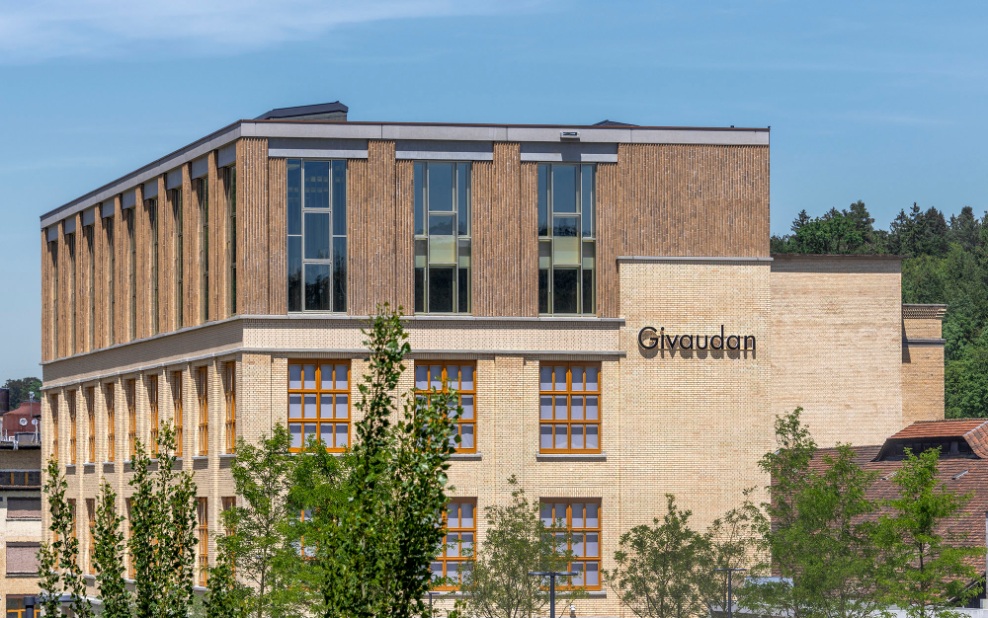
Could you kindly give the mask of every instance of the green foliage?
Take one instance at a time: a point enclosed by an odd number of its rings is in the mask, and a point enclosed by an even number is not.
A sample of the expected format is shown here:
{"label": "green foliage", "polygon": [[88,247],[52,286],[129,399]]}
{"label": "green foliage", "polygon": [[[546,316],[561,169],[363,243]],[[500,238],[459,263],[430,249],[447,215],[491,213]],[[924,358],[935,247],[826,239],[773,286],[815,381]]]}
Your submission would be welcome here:
{"label": "green foliage", "polygon": [[[231,470],[240,504],[223,512],[224,526],[230,532],[216,541],[222,556],[231,556],[238,577],[253,587],[246,601],[250,615],[259,618],[288,615],[291,609],[281,607],[280,598],[287,585],[278,579],[279,574],[273,567],[279,555],[293,552],[285,533],[285,522],[298,518],[298,511],[289,512],[286,501],[288,483],[294,459],[289,451],[290,438],[284,425],[276,425],[270,438],[262,438],[258,446],[239,441]],[[217,585],[213,575],[210,579],[212,589]]]}
{"label": "green foliage", "polygon": [[351,450],[339,455],[328,453],[317,439],[310,441],[304,453],[298,456],[291,472],[288,502],[292,511],[307,514],[304,520],[289,521],[285,532],[298,549],[281,553],[275,562],[277,573],[287,584],[284,592],[304,604],[308,613],[314,616],[368,618],[375,616],[411,617],[429,611],[423,599],[431,584],[429,564],[442,545],[441,515],[446,502],[448,460],[454,449],[456,405],[456,393],[434,394],[427,403],[418,404],[412,392],[395,393],[404,367],[402,361],[410,348],[398,314],[383,306],[365,334],[370,352],[369,373],[359,387],[357,438]]}
{"label": "green foliage", "polygon": [[944,523],[960,512],[970,500],[970,496],[957,496],[937,479],[940,449],[929,449],[917,456],[907,449],[902,466],[892,479],[899,490],[899,497],[891,501],[892,513],[881,518],[879,524],[888,546],[888,562],[893,570],[890,577],[890,598],[906,611],[909,618],[931,618],[939,616],[958,616],[950,608],[977,595],[979,589],[967,585],[981,577],[973,561],[983,559],[985,548],[966,545],[967,539],[951,539],[943,534]]}
{"label": "green foliage", "polygon": [[127,545],[134,564],[136,589],[135,610],[140,618],[185,618],[193,600],[193,571],[196,543],[196,489],[190,472],[175,470],[174,431],[166,426],[159,435],[157,460],[152,460],[139,442],[132,462],[133,474],[129,484],[132,488],[130,519],[131,537]]}
{"label": "green foliage", "polygon": [[621,535],[619,549],[615,554],[616,569],[605,574],[617,596],[635,615],[644,618],[692,618],[708,615],[708,600],[716,597],[719,588],[715,572],[716,556],[711,532],[701,533],[689,528],[690,511],[678,508],[672,495],[667,494],[667,511],[662,520],[654,519],[652,526],[640,525]]}
{"label": "green foliage", "polygon": [[101,618],[131,618],[133,614],[133,599],[124,582],[124,567],[123,560],[124,544],[123,523],[117,503],[117,496],[110,486],[104,482],[97,500],[94,527],[95,546],[93,560],[93,565],[96,572],[96,584],[103,607]]}
{"label": "green foliage", "polygon": [[776,435],[779,449],[763,456],[759,466],[773,479],[768,489],[771,500],[762,506],[771,518],[763,522],[762,535],[774,569],[784,580],[743,588],[739,599],[744,606],[757,611],[782,610],[797,618],[816,615],[862,618],[887,611],[882,581],[876,527],[872,520],[879,506],[866,497],[866,490],[875,480],[875,475],[863,470],[853,462],[853,450],[847,445],[838,446],[836,455],[823,457],[820,466],[810,464],[816,453],[816,445],[800,418],[801,408],[776,420]]}
{"label": "green foliage", "polygon": [[51,544],[43,543],[39,551],[39,570],[41,574],[42,605],[47,615],[61,615],[59,599],[63,590],[70,594],[70,608],[76,618],[91,618],[95,615],[86,595],[86,586],[79,563],[79,541],[75,533],[76,515],[65,497],[67,484],[56,459],[51,458],[47,463],[43,492],[48,498],[50,521],[49,529],[54,539]]}
{"label": "green foliage", "polygon": [[9,388],[9,404],[11,410],[16,409],[23,402],[29,400],[31,394],[33,393],[35,400],[39,400],[41,394],[42,382],[39,378],[33,377],[27,377],[19,379],[7,379],[2,388]]}
{"label": "green foliage", "polygon": [[204,612],[206,618],[247,618],[251,615],[248,603],[250,592],[245,586],[237,581],[235,563],[231,554],[224,548],[224,544],[219,543],[220,551],[216,561],[216,565],[209,570],[209,589],[205,595]]}
{"label": "green foliage", "polygon": [[570,546],[570,534],[557,532],[546,528],[540,516],[540,503],[529,501],[512,476],[508,481],[512,489],[512,502],[506,506],[495,505],[486,509],[487,534],[483,546],[477,553],[470,578],[461,587],[464,596],[457,601],[458,614],[483,618],[524,618],[540,615],[547,610],[549,600],[545,582],[528,574],[533,571],[565,571],[572,556],[571,551],[559,552],[560,546]]}

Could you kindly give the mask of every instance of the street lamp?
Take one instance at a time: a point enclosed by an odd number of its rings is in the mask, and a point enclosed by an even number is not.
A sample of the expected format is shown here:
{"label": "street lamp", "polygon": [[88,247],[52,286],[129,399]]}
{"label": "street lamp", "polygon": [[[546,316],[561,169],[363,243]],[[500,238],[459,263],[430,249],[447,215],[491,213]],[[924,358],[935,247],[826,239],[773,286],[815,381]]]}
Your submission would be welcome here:
{"label": "street lamp", "polygon": [[557,577],[570,577],[578,575],[578,572],[569,571],[565,572],[557,571],[530,571],[527,575],[535,577],[548,577],[550,581],[549,587],[550,597],[550,618],[556,618],[555,609],[555,581]]}
{"label": "street lamp", "polygon": [[716,568],[716,572],[727,572],[727,594],[726,598],[727,618],[733,618],[733,584],[732,580],[733,572],[743,572],[747,570],[743,568]]}

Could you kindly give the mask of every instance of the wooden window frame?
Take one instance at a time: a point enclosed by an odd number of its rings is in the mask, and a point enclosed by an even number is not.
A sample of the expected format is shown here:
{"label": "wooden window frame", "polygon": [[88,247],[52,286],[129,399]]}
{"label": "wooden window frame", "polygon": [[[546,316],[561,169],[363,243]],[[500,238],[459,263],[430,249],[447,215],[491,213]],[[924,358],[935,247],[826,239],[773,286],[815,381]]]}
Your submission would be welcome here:
{"label": "wooden window frame", "polygon": [[[333,440],[333,447],[327,447],[327,452],[344,452],[352,443],[352,402],[351,387],[352,365],[350,360],[332,359],[316,360],[288,361],[289,378],[287,424],[291,436],[293,426],[299,426],[301,433],[301,446],[292,445],[290,449],[293,453],[303,451],[310,434],[306,430],[306,426],[314,426],[314,436],[322,436],[322,425],[333,425],[333,431],[329,432]],[[334,416],[337,400],[341,396],[347,396],[346,418],[338,418]],[[345,424],[347,429],[347,440],[345,446],[336,446],[336,425]],[[333,367],[334,374],[331,382],[332,388],[322,388],[322,367]],[[305,417],[305,400],[308,395],[315,398],[316,412],[314,417]],[[346,368],[346,388],[338,389],[335,385],[337,381],[336,368],[341,366]],[[291,373],[294,366],[302,367],[298,388],[291,388]],[[330,415],[322,416],[322,399],[328,395],[332,400]],[[314,366],[313,383],[315,388],[306,388],[306,367]],[[292,416],[292,396],[299,396],[299,416]]]}
{"label": "wooden window frame", "polygon": [[[450,388],[457,390],[458,402],[462,407],[464,397],[469,397],[472,401],[471,418],[460,417],[456,419],[457,433],[461,438],[461,444],[456,446],[456,453],[477,453],[477,370],[476,361],[415,361],[415,394],[417,398],[431,399],[433,384],[433,370],[438,367],[441,372],[439,384],[444,385],[436,389],[437,392],[448,393]],[[469,389],[462,389],[464,367],[472,368],[472,381],[473,387]],[[466,428],[472,430],[473,442],[471,447],[462,447],[462,437]],[[457,367],[456,385],[449,379],[450,367]],[[424,383],[419,377],[421,368],[425,369]]]}
{"label": "wooden window frame", "polygon": [[[459,590],[462,584],[464,573],[464,566],[472,566],[476,558],[477,538],[477,525],[478,515],[476,498],[467,498],[458,497],[450,499],[449,504],[443,512],[443,521],[442,526],[445,532],[443,547],[440,553],[432,562],[432,572],[438,566],[441,570],[441,579],[447,579],[450,564],[457,565],[456,574],[457,583],[444,582],[433,586],[432,590],[443,591],[452,591]],[[462,509],[458,519],[459,527],[449,527],[449,508],[451,504],[466,505],[470,505],[472,509],[472,526],[463,526]],[[472,552],[468,555],[464,555],[463,548],[463,535],[472,535]],[[455,543],[457,548],[456,555],[450,555],[450,548]]]}
{"label": "wooden window frame", "polygon": [[52,434],[52,455],[55,460],[60,460],[59,426],[58,395],[51,395],[49,398],[49,406],[51,410],[52,426],[51,432]]}
{"label": "wooden window frame", "polygon": [[208,498],[199,496],[196,500],[197,516],[197,536],[198,540],[197,547],[197,582],[199,586],[204,587],[208,585],[209,549],[208,508]]}
{"label": "wooden window frame", "polygon": [[128,379],[124,381],[125,390],[125,396],[128,419],[128,461],[133,461],[136,455],[137,435],[136,379]]}
{"label": "wooden window frame", "polygon": [[133,513],[133,498],[125,498],[125,507],[127,515],[127,522],[125,540],[125,556],[127,564],[126,574],[128,579],[135,580],[136,576],[136,567],[133,554],[129,548],[133,535],[133,523],[132,519]]}
{"label": "wooden window frame", "polygon": [[235,453],[236,445],[236,361],[231,361],[224,363],[225,428],[225,454],[231,454]]}
{"label": "wooden window frame", "polygon": [[95,387],[91,386],[85,388],[84,395],[87,411],[87,454],[86,463],[94,463],[96,460],[96,421],[95,398]]}
{"label": "wooden window frame", "polygon": [[208,456],[209,452],[209,366],[201,366],[196,368],[196,384],[198,400],[198,425],[197,429],[198,447],[197,452],[199,456]]}
{"label": "wooden window frame", "polygon": [[95,549],[96,545],[95,532],[96,502],[95,498],[87,498],[85,501],[87,512],[88,534],[87,541],[86,572],[91,574],[95,573],[94,564]]}
{"label": "wooden window frame", "polygon": [[106,462],[114,462],[116,453],[116,430],[115,407],[115,385],[113,382],[104,384],[104,394],[106,409],[107,424],[106,428],[107,438],[107,451]]}
{"label": "wooden window frame", "polygon": [[69,445],[70,449],[69,458],[69,464],[75,466],[78,462],[78,443],[77,400],[76,390],[69,390],[66,395],[69,411],[69,422],[70,426]]}
{"label": "wooden window frame", "polygon": [[175,433],[175,455],[177,459],[183,457],[184,449],[184,424],[183,387],[184,383],[182,371],[173,371],[171,375],[172,379],[171,385],[172,389],[173,417],[173,421]]}
{"label": "wooden window frame", "polygon": [[150,423],[149,432],[149,448],[152,458],[157,458],[159,454],[160,412],[159,405],[159,382],[158,375],[155,374],[147,376],[147,391],[149,410],[149,419]]}
{"label": "wooden window frame", "polygon": [[[592,454],[601,453],[603,444],[602,427],[602,373],[600,363],[542,361],[539,367],[539,454]],[[573,408],[572,403],[574,397],[597,397],[597,417],[594,421],[586,419],[586,412],[583,413],[583,418],[573,418]],[[555,448],[555,428],[560,426],[566,427],[567,444],[565,448]],[[584,448],[573,448],[573,426],[583,426]],[[555,405],[557,397],[566,397],[566,418],[556,420]],[[586,369],[597,369],[597,388],[593,390],[586,390]],[[583,368],[583,390],[573,390],[573,368]],[[555,390],[556,370],[564,367],[566,374],[566,383],[565,390]],[[597,446],[593,448],[586,448],[588,429],[591,425],[597,428]],[[551,447],[544,448],[542,444],[542,431],[545,426],[553,427]],[[544,398],[549,398],[553,410],[552,418],[543,418],[542,407]],[[542,390],[543,372],[547,368],[551,371],[549,383],[554,388],[550,390]]]}
{"label": "wooden window frame", "polygon": [[[597,534],[597,554],[593,556],[581,555],[573,555],[567,566],[566,571],[574,571],[577,564],[584,564],[581,577],[585,578],[586,565],[594,563],[597,567],[597,583],[593,585],[580,584],[562,585],[561,589],[573,589],[598,590],[602,589],[602,581],[603,537],[602,533],[603,525],[602,507],[600,498],[541,498],[540,503],[540,516],[546,528],[553,531],[564,531],[572,537],[566,549],[575,553],[573,540],[578,535]],[[597,527],[587,527],[587,504],[594,504],[597,508]],[[581,514],[584,525],[580,527],[573,527],[573,511],[575,505],[581,505],[584,510]],[[562,517],[557,511],[559,506],[565,506],[565,512]],[[559,522],[565,523],[565,529],[554,525]],[[546,518],[546,507],[550,508],[550,517]]]}

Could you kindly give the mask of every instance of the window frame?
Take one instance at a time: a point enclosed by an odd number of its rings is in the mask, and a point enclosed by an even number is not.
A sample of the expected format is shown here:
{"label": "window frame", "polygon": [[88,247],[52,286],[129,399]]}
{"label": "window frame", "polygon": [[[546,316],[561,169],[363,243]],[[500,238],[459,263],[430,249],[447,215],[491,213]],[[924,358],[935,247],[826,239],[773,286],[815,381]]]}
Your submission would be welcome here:
{"label": "window frame", "polygon": [[[457,583],[444,582],[438,585],[432,584],[431,589],[437,591],[455,591],[461,589],[464,573],[463,566],[469,564],[471,568],[476,559],[476,552],[478,544],[477,531],[478,514],[476,497],[451,497],[446,508],[443,509],[441,525],[444,531],[444,537],[442,551],[431,561],[430,570],[434,571],[434,567],[439,564],[442,574],[441,579],[447,579],[449,564],[457,564]],[[453,504],[465,505],[469,504],[472,508],[472,527],[459,526],[452,528],[448,526],[449,506]],[[465,556],[462,549],[463,545],[463,537],[466,533],[472,535],[472,549],[470,555]],[[458,544],[457,556],[448,555],[449,548],[454,542]],[[463,519],[461,506],[458,522],[462,524]],[[457,541],[449,541],[449,536],[457,536]]]}
{"label": "window frame", "polygon": [[196,579],[198,586],[203,587],[208,586],[209,573],[209,538],[208,515],[208,497],[196,497],[197,535],[197,560]]}
{"label": "window frame", "polygon": [[95,386],[87,386],[84,391],[84,396],[87,412],[87,454],[86,463],[94,463],[96,460],[96,433]]}
{"label": "window frame", "polygon": [[197,439],[198,443],[197,456],[203,457],[208,456],[209,452],[209,365],[196,367],[195,377],[198,403],[198,410]]}
{"label": "window frame", "polygon": [[[352,410],[353,400],[351,389],[352,385],[352,362],[348,359],[307,359],[307,360],[288,360],[288,379],[286,421],[290,436],[293,424],[301,427],[301,446],[295,446],[291,443],[290,452],[300,452],[305,449],[309,434],[306,430],[306,425],[315,425],[315,436],[322,436],[322,424],[332,424],[333,447],[327,447],[327,452],[341,453],[352,446],[353,418]],[[347,428],[347,442],[345,447],[336,446],[336,426],[344,423]],[[347,396],[347,415],[344,419],[336,418],[337,398],[341,395]],[[323,389],[322,366],[333,367],[334,374],[332,380],[333,388]],[[340,389],[335,386],[337,381],[336,370],[337,366],[345,366],[347,375],[345,389]],[[305,416],[306,396],[314,396],[316,406],[316,416],[309,418]],[[291,383],[292,366],[301,366],[300,388],[292,388]],[[306,379],[305,368],[308,364],[315,367],[313,382],[315,388],[309,389],[305,388]],[[327,395],[332,396],[332,415],[322,416],[322,398]],[[291,402],[293,394],[300,397],[299,406],[300,416],[291,416]]]}
{"label": "window frame", "polygon": [[184,383],[183,370],[171,371],[172,417],[175,434],[175,458],[182,458],[184,453],[184,392],[183,394]]}
{"label": "window frame", "polygon": [[124,380],[125,400],[127,409],[128,421],[128,461],[133,461],[136,455],[137,427],[136,379],[132,378]]}
{"label": "window frame", "polygon": [[112,382],[108,382],[103,385],[105,406],[106,406],[107,440],[107,449],[106,462],[114,462],[116,455],[116,429],[115,406],[115,384]]}
{"label": "window frame", "polygon": [[[456,454],[477,453],[477,361],[439,361],[415,360],[413,369],[415,384],[414,393],[417,398],[424,398],[428,401],[432,395],[432,369],[437,366],[441,368],[440,383],[446,385],[439,389],[435,389],[437,393],[448,393],[451,387],[457,394],[457,402],[462,408],[463,396],[473,397],[472,418],[466,419],[459,417],[455,420],[457,427],[457,434],[461,439],[461,443],[456,445]],[[463,367],[470,367],[473,371],[473,388],[469,390],[458,388],[463,382]],[[463,431],[465,426],[471,426],[473,438],[473,447],[462,447],[462,441]],[[457,387],[450,382],[447,386],[450,366],[459,368]],[[426,378],[425,383],[430,386],[424,389],[419,386],[418,372],[421,367],[426,367]]]}
{"label": "window frame", "polygon": [[[566,567],[566,571],[574,571],[574,563],[580,563],[584,564],[582,579],[585,583],[579,584],[563,584],[556,589],[573,589],[596,590],[602,589],[603,535],[603,515],[602,502],[601,498],[577,497],[542,497],[539,502],[540,518],[546,529],[551,532],[564,532],[569,538],[566,550],[573,553]],[[586,543],[584,536],[584,555],[575,555],[573,538],[580,534],[597,534],[597,555],[588,557],[585,553]],[[597,583],[593,585],[585,585],[586,565],[590,563],[597,563]],[[586,504],[597,504],[597,527],[586,526],[587,521]],[[573,528],[573,507],[576,503],[584,505],[582,514],[584,526],[577,528]],[[557,517],[556,507],[561,504],[566,505],[566,518]],[[546,518],[543,513],[543,508],[548,505],[551,509],[551,521],[553,525],[546,524]],[[565,528],[556,527],[557,522],[565,522]]]}
{"label": "window frame", "polygon": [[68,405],[70,431],[69,440],[69,464],[75,466],[78,462],[78,441],[77,402],[77,392],[73,389],[66,392],[66,397]]}
{"label": "window frame", "polygon": [[58,394],[53,394],[49,396],[49,406],[51,411],[52,423],[52,438],[51,442],[52,446],[52,455],[56,461],[60,460],[59,425],[59,418],[60,412],[58,406]]}
{"label": "window frame", "polygon": [[236,373],[236,361],[224,362],[224,388],[225,410],[225,454],[231,454],[235,453],[236,445]]}
{"label": "window frame", "polygon": [[149,445],[148,449],[153,459],[158,457],[159,451],[160,414],[159,397],[159,380],[157,374],[152,374],[147,376],[147,394],[149,409],[149,435],[148,439]]}
{"label": "window frame", "polygon": [[[603,372],[600,363],[579,361],[541,361],[539,367],[539,454],[600,454],[603,448],[602,422],[603,402],[603,386],[602,382]],[[573,418],[572,398],[581,397],[597,397],[597,420],[590,420],[583,418]],[[573,367],[583,368],[583,384],[586,385],[587,368],[597,369],[597,390],[574,390],[572,381]],[[554,413],[550,419],[542,419],[542,399],[549,396],[555,411],[555,397],[566,397],[567,414],[565,419],[556,419]],[[546,448],[542,447],[542,430],[545,425],[553,427],[566,426],[567,448],[555,448],[555,431],[551,432],[553,446]],[[566,367],[566,387],[564,391],[554,390],[542,390],[542,371],[545,366],[552,371],[549,384],[554,387],[556,383],[555,370],[559,367]],[[572,448],[573,425],[583,425],[584,448]],[[597,448],[586,448],[588,426],[595,426],[597,430]]]}

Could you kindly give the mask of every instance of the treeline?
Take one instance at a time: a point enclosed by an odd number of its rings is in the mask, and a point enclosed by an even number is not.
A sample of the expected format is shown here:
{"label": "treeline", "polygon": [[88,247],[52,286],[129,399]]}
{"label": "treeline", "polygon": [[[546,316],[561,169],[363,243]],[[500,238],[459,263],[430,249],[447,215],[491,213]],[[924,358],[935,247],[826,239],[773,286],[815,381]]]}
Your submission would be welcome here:
{"label": "treeline", "polygon": [[864,202],[858,201],[845,210],[832,209],[820,217],[810,217],[804,209],[793,221],[789,234],[771,237],[772,253],[898,255],[903,257],[902,276],[902,299],[904,303],[941,303],[949,305],[942,332],[946,340],[945,361],[946,417],[988,417],[988,269],[988,212],[978,218],[970,206],[963,207],[959,214],[947,217],[937,208],[922,209],[915,203],[909,211],[902,210],[886,230],[876,229]]}

